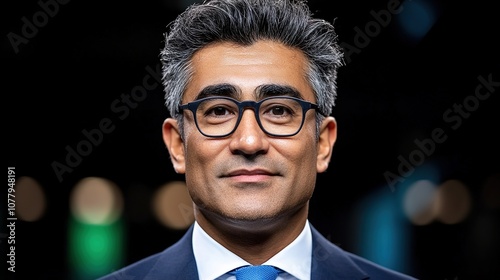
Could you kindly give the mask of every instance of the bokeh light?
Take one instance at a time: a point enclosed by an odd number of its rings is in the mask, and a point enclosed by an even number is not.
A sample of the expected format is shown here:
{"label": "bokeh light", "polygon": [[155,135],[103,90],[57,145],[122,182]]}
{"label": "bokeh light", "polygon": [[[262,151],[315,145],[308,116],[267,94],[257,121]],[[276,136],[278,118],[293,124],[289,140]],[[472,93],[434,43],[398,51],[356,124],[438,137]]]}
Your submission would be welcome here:
{"label": "bokeh light", "polygon": [[20,219],[24,221],[33,222],[38,220],[44,215],[46,208],[47,203],[45,193],[41,185],[33,177],[23,176],[18,178],[15,188],[16,202],[16,216]]}
{"label": "bokeh light", "polygon": [[71,279],[78,280],[95,279],[100,276],[109,273],[123,265],[124,240],[123,222],[120,220],[123,208],[123,197],[121,191],[116,184],[107,179],[98,177],[86,177],[79,181],[74,187],[70,197],[70,203],[71,213],[69,225],[68,251],[71,267]]}
{"label": "bokeh light", "polygon": [[418,180],[408,187],[404,197],[403,204],[404,212],[410,221],[416,225],[424,225],[428,224],[433,221],[436,215],[436,210],[434,205],[436,197],[436,185],[432,181],[428,180]]}
{"label": "bokeh light", "polygon": [[404,34],[409,41],[413,42],[417,42],[421,40],[429,31],[433,26],[437,20],[438,14],[436,7],[434,7],[432,1],[418,0],[411,1],[404,1],[402,5],[403,9],[397,18],[398,18],[400,27],[402,30],[402,35]]}
{"label": "bokeh light", "polygon": [[84,223],[77,219],[71,218],[69,225],[69,242],[68,251],[71,271],[71,280],[82,280],[95,279],[102,275],[107,274],[123,266],[125,249],[124,242],[124,234],[122,221],[118,220],[110,224],[92,224]]}
{"label": "bokeh light", "polygon": [[164,225],[173,229],[184,229],[190,226],[194,222],[194,218],[192,202],[184,182],[178,181],[173,181],[162,186],[154,195],[153,210],[158,220]]}
{"label": "bokeh light", "polygon": [[436,195],[435,204],[436,218],[440,221],[446,224],[455,224],[464,220],[470,212],[471,204],[471,198],[467,188],[460,180],[447,180],[438,187]]}
{"label": "bokeh light", "polygon": [[355,219],[357,222],[357,227],[353,232],[357,238],[355,252],[368,259],[389,268],[409,273],[410,265],[410,246],[411,234],[409,230],[411,225],[401,210],[400,197],[382,187],[381,189],[369,195],[358,203]]}
{"label": "bokeh light", "polygon": [[87,177],[78,182],[73,189],[70,200],[71,211],[75,218],[85,223],[94,224],[108,224],[113,222],[121,215],[123,207],[123,198],[121,193],[117,186],[112,182],[106,179],[97,177]]}

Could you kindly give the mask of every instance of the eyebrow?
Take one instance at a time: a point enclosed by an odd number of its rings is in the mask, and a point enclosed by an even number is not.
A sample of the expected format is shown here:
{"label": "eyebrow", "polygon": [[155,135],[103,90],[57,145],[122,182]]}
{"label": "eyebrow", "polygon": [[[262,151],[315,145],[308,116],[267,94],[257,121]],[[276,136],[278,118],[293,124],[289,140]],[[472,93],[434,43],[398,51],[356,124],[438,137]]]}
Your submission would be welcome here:
{"label": "eyebrow", "polygon": [[220,96],[231,97],[236,99],[241,95],[241,91],[233,85],[225,83],[221,84],[210,85],[202,89],[196,97],[195,100],[197,100],[208,97],[215,96]]}
{"label": "eyebrow", "polygon": [[295,88],[291,86],[286,85],[272,84],[265,84],[257,87],[255,93],[256,91],[256,96],[259,100],[267,97],[278,96],[288,96],[303,99],[303,98],[299,91]]}
{"label": "eyebrow", "polygon": [[[255,89],[254,94],[257,100],[263,99],[267,97],[278,96],[288,96],[303,99],[302,94],[295,88],[291,86],[286,85],[272,84],[264,84],[259,86]],[[208,97],[217,96],[222,96],[229,97],[237,99],[241,96],[241,90],[235,86],[231,84],[225,83],[220,84],[210,85],[202,89],[196,97],[195,100],[197,100]]]}

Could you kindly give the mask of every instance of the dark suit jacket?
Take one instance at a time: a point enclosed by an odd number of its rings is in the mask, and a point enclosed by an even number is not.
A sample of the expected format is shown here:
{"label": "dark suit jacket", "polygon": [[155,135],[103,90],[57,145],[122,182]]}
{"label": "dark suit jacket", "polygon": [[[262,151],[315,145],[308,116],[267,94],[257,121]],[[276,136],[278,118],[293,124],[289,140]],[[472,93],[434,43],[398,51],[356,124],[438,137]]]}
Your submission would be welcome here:
{"label": "dark suit jacket", "polygon": [[[409,280],[414,278],[402,274],[388,269],[348,252],[344,251],[323,237],[316,229],[311,226],[313,245],[311,276],[312,280],[360,279],[382,280],[405,279]],[[163,251],[148,257],[112,273],[97,280],[170,280],[174,279],[185,280],[198,280],[198,273],[192,247],[192,237],[193,227],[192,225],[182,238],[176,243]]]}

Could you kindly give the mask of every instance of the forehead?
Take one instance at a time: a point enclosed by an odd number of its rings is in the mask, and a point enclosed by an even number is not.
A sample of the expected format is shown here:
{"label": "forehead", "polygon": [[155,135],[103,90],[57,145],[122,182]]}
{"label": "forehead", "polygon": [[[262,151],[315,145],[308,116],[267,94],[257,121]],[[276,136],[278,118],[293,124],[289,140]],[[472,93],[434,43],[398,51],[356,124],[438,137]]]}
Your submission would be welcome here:
{"label": "forehead", "polygon": [[196,52],[191,61],[192,75],[183,98],[183,103],[193,101],[204,88],[220,84],[230,84],[240,91],[243,99],[255,99],[255,90],[260,86],[267,84],[275,84],[292,87],[298,91],[303,99],[314,102],[315,98],[311,87],[306,77],[308,66],[305,55],[300,50],[288,47],[282,44],[270,41],[259,41],[249,46],[242,46],[227,42],[217,43],[205,47]]}

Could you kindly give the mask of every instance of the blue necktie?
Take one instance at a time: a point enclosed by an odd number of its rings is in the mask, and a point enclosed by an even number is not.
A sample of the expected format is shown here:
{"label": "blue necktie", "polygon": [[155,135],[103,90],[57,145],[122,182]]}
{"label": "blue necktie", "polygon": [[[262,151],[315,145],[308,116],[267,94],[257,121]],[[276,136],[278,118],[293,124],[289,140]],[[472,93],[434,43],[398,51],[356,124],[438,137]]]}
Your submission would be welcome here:
{"label": "blue necktie", "polygon": [[278,271],[275,267],[268,265],[258,265],[256,266],[247,266],[239,268],[235,271],[236,279],[239,280],[275,280],[278,275]]}

